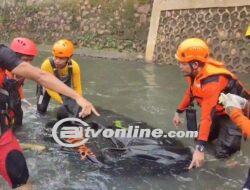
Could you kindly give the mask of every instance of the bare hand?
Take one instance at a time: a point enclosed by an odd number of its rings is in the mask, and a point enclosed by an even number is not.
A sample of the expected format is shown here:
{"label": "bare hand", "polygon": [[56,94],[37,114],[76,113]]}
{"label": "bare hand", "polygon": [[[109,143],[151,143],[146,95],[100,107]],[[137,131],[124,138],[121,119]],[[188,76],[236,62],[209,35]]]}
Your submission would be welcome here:
{"label": "bare hand", "polygon": [[28,107],[31,107],[33,105],[26,99],[22,99],[21,101],[22,105],[24,105]]}
{"label": "bare hand", "polygon": [[79,112],[79,117],[85,117],[89,115],[93,112],[96,116],[100,116],[100,115],[92,104],[87,100],[80,96],[80,97],[76,99],[77,104],[82,107],[82,109],[80,113]]}
{"label": "bare hand", "polygon": [[173,121],[172,121],[175,126],[175,127],[179,127],[182,123],[181,119],[180,114],[176,112],[174,116]]}
{"label": "bare hand", "polygon": [[197,150],[195,150],[193,154],[192,162],[191,163],[188,168],[189,170],[193,168],[193,167],[197,168],[201,167],[204,163],[205,157],[205,153],[203,152],[201,152]]}

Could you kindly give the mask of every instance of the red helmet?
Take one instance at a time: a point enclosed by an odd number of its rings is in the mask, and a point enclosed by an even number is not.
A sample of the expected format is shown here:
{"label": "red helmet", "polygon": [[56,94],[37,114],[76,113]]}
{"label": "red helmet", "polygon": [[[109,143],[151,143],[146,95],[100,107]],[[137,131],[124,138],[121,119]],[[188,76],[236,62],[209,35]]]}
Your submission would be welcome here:
{"label": "red helmet", "polygon": [[14,38],[12,42],[11,41],[10,49],[17,53],[18,53],[31,56],[35,56],[39,53],[38,52],[37,48],[34,42],[27,38],[19,37],[18,38]]}

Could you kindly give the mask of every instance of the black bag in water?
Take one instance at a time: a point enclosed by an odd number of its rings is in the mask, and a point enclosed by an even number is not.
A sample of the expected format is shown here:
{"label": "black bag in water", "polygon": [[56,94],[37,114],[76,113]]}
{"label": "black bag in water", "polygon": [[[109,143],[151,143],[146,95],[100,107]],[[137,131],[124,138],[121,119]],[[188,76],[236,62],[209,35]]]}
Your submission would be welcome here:
{"label": "black bag in water", "polygon": [[188,131],[198,131],[197,126],[196,111],[193,107],[188,107],[190,108],[186,109],[186,113],[187,127]]}

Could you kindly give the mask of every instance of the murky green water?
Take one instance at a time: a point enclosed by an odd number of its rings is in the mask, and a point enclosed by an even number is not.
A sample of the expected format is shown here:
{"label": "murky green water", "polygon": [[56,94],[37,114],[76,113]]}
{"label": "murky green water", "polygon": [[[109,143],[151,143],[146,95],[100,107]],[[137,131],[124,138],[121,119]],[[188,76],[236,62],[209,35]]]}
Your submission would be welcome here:
{"label": "murky green water", "polygon": [[[112,176],[102,173],[95,167],[79,160],[77,156],[71,156],[59,150],[56,145],[43,140],[42,133],[42,126],[54,115],[51,110],[47,116],[38,116],[35,112],[35,106],[25,112],[24,127],[17,133],[22,142],[30,142],[47,145],[48,150],[41,153],[30,151],[25,151],[30,173],[30,178],[36,189],[63,189],[67,190],[72,189],[104,190],[109,189],[126,189],[133,190],[152,189],[157,190],[164,189],[185,189],[189,190],[200,189],[240,189],[244,183],[247,171],[250,161],[249,142],[243,143],[242,151],[237,154],[232,158],[239,163],[235,168],[227,168],[224,161],[218,161],[212,156],[208,155],[206,165],[201,169],[197,169],[187,173],[171,176],[121,176]],[[176,66],[160,66],[146,65],[143,63],[134,63],[112,60],[95,59],[78,56],[74,58],[81,64],[85,97],[96,105],[106,108],[135,119],[144,121],[157,128],[161,128],[167,130],[173,130],[174,128],[171,122],[174,111],[183,94],[185,86],[184,79]],[[35,105],[35,82],[28,82],[24,87],[27,98]],[[43,53],[35,60],[35,64],[39,66],[44,58],[49,55]],[[241,75],[240,78],[250,86],[250,75]],[[192,140],[181,140],[188,146],[193,146]],[[0,179],[0,184],[4,183]],[[4,184],[3,188],[8,187]],[[56,107],[55,103],[52,107]]]}

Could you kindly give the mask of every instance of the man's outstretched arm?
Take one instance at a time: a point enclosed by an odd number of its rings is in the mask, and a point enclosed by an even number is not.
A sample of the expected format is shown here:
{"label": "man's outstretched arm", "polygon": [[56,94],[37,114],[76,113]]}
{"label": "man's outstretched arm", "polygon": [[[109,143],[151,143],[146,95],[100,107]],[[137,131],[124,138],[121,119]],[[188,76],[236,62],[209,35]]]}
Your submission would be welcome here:
{"label": "man's outstretched arm", "polygon": [[12,70],[12,73],[16,74],[35,81],[46,88],[50,89],[57,92],[61,94],[69,97],[75,100],[78,104],[78,105],[82,107],[82,110],[79,115],[82,117],[86,116],[92,113],[91,112],[95,113],[94,114],[99,116],[99,114],[91,103],[78,94],[77,93],[62,82],[53,75],[44,71],[40,70],[40,69],[33,66],[26,62],[22,62]]}

